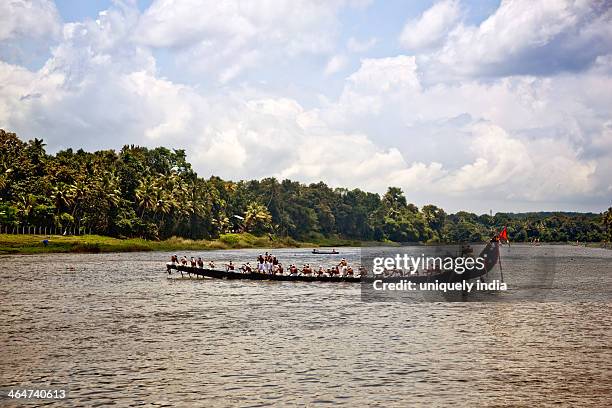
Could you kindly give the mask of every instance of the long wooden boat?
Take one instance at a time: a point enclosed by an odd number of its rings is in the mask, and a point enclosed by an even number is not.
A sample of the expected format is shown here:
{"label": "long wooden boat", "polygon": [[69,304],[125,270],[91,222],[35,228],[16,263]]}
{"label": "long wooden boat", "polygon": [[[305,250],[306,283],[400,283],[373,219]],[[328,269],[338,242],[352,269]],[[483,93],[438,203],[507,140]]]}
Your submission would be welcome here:
{"label": "long wooden boat", "polygon": [[360,282],[361,278],[348,276],[344,277],[340,276],[325,276],[287,275],[269,274],[257,272],[245,273],[237,271],[228,271],[194,267],[171,264],[167,264],[168,274],[175,270],[184,274],[192,275],[202,277],[233,280],[235,279],[258,280],[285,281],[321,282],[332,282],[336,283],[343,282]]}
{"label": "long wooden boat", "polygon": [[448,270],[424,275],[420,274],[400,276],[338,276],[294,275],[279,275],[256,272],[245,273],[234,270],[226,271],[222,270],[185,266],[171,263],[167,264],[167,272],[170,274],[174,271],[198,277],[203,277],[232,280],[239,279],[277,281],[310,282],[348,283],[369,282],[376,280],[381,280],[385,282],[392,282],[409,281],[417,283],[426,282],[459,282],[467,280],[479,278],[489,272],[497,263],[499,259],[499,243],[495,241],[490,241],[481,252],[479,256],[485,258],[485,263],[484,268],[477,268],[467,269],[463,274],[458,274],[452,270]]}

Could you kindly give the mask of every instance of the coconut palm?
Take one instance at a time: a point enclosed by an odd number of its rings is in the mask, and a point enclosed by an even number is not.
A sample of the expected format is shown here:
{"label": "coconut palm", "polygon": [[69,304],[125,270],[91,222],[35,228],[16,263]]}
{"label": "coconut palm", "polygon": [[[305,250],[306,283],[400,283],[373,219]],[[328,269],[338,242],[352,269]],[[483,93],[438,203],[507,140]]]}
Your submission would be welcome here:
{"label": "coconut palm", "polygon": [[65,183],[60,182],[53,186],[51,193],[51,197],[54,202],[57,214],[59,214],[63,208],[70,208],[74,201],[73,192],[71,186]]}
{"label": "coconut palm", "polygon": [[142,217],[146,211],[153,212],[156,208],[158,199],[157,194],[157,188],[154,183],[152,179],[149,177],[139,181],[139,184],[135,191],[135,195],[138,203],[139,208],[141,209],[141,215]]}
{"label": "coconut palm", "polygon": [[257,202],[253,202],[248,205],[244,219],[244,231],[249,232],[261,233],[270,231],[272,227],[272,216],[265,206]]}
{"label": "coconut palm", "polygon": [[32,194],[23,194],[19,196],[15,206],[17,215],[21,218],[21,220],[25,222],[28,218],[32,210],[36,204],[37,200],[36,196]]}

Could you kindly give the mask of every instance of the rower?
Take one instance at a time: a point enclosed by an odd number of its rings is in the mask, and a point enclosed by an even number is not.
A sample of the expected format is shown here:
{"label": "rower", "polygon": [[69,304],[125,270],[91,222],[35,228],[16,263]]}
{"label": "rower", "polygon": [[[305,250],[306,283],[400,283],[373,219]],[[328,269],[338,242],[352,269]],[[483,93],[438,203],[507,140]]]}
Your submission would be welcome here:
{"label": "rower", "polygon": [[172,255],[171,258],[171,263],[174,265],[179,263],[177,255]]}
{"label": "rower", "polygon": [[231,260],[230,260],[228,264],[226,264],[226,270],[229,271],[233,271],[234,269],[234,265]]}
{"label": "rower", "polygon": [[193,257],[192,256],[190,261],[191,267],[196,267],[197,265],[196,259]]}
{"label": "rower", "polygon": [[309,264],[306,264],[302,269],[302,274],[305,275],[311,275],[313,272],[313,270],[311,269]]}
{"label": "rower", "polygon": [[201,257],[198,257],[197,261],[197,265],[199,268],[203,268],[204,267],[204,263]]}
{"label": "rower", "polygon": [[266,257],[265,257],[263,266],[265,274],[266,273],[270,273],[272,264],[271,265],[269,254],[268,256],[266,252]]}
{"label": "rower", "polygon": [[317,276],[320,277],[325,273],[325,271],[322,265],[320,265],[319,269],[317,271]]}
{"label": "rower", "polygon": [[181,259],[181,263],[183,266],[187,266],[188,261],[186,257],[187,256],[183,256]]}
{"label": "rower", "polygon": [[348,266],[346,270],[346,275],[350,276],[354,276],[354,272],[352,268],[353,267]]}
{"label": "rower", "polygon": [[262,254],[260,254],[257,258],[257,263],[258,261],[257,267],[257,271],[260,273],[264,273],[264,258]]}
{"label": "rower", "polygon": [[215,267],[215,265],[213,261],[211,259],[208,264],[210,269],[214,269]]}

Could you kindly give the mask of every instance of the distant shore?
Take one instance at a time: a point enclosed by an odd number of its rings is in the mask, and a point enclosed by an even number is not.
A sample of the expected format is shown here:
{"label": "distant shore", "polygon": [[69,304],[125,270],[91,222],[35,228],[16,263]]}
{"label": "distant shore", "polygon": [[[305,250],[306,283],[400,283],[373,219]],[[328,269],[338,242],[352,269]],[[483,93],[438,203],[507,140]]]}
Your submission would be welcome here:
{"label": "distant shore", "polygon": [[[192,240],[174,237],[160,241],[155,241],[135,238],[123,239],[97,235],[68,236],[56,235],[28,235],[0,234],[0,254],[28,254],[51,253],[95,253],[118,252],[162,251],[197,250],[239,249],[252,248],[298,248],[328,246],[333,247],[370,245],[375,244],[360,241],[329,238],[318,239],[314,242],[297,241],[287,237],[259,237],[246,233],[241,234],[225,234],[214,240]],[[48,240],[47,246],[42,242]],[[384,243],[376,243],[380,246]]]}
{"label": "distant shore", "polygon": [[[298,241],[289,237],[259,237],[246,233],[240,234],[223,234],[218,239],[210,240],[195,240],[173,237],[166,240],[156,241],[135,238],[123,239],[97,235],[68,236],[56,235],[30,235],[0,234],[0,255],[13,254],[69,253],[92,253],[125,252],[197,250],[241,249],[256,248],[296,248],[386,246],[399,246],[400,244],[392,242],[364,241],[335,238],[319,238],[306,241]],[[597,242],[579,244],[582,246],[612,249],[611,243]],[[546,245],[577,245],[571,242],[542,242]],[[517,242],[510,245],[533,245],[526,242]],[[48,240],[47,246],[42,242]]]}

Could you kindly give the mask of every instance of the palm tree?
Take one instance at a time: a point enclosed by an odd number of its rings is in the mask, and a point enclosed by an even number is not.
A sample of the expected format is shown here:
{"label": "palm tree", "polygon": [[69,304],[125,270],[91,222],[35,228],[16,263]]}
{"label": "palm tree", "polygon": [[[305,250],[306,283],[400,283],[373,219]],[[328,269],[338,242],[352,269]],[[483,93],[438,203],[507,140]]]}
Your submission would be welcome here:
{"label": "palm tree", "polygon": [[111,206],[114,207],[118,206],[121,198],[121,191],[119,187],[120,183],[119,178],[113,173],[109,172],[105,172],[101,178],[98,181],[99,188],[104,195]]}
{"label": "palm tree", "polygon": [[22,222],[26,222],[32,210],[36,204],[37,200],[35,195],[30,194],[19,195],[16,205],[17,214],[20,216]]}
{"label": "palm tree", "polygon": [[257,202],[253,202],[248,205],[245,215],[243,230],[246,232],[252,232],[261,233],[266,232],[270,230],[272,226],[272,217],[270,213],[267,208],[263,205]]}
{"label": "palm tree", "polygon": [[136,188],[135,193],[136,198],[138,201],[138,205],[141,209],[141,218],[146,211],[153,212],[157,205],[157,188],[150,177],[148,177],[139,181],[139,186]]}
{"label": "palm tree", "polygon": [[72,188],[68,185],[61,182],[52,187],[51,197],[53,200],[58,215],[63,208],[68,208],[72,205],[73,201]]}

